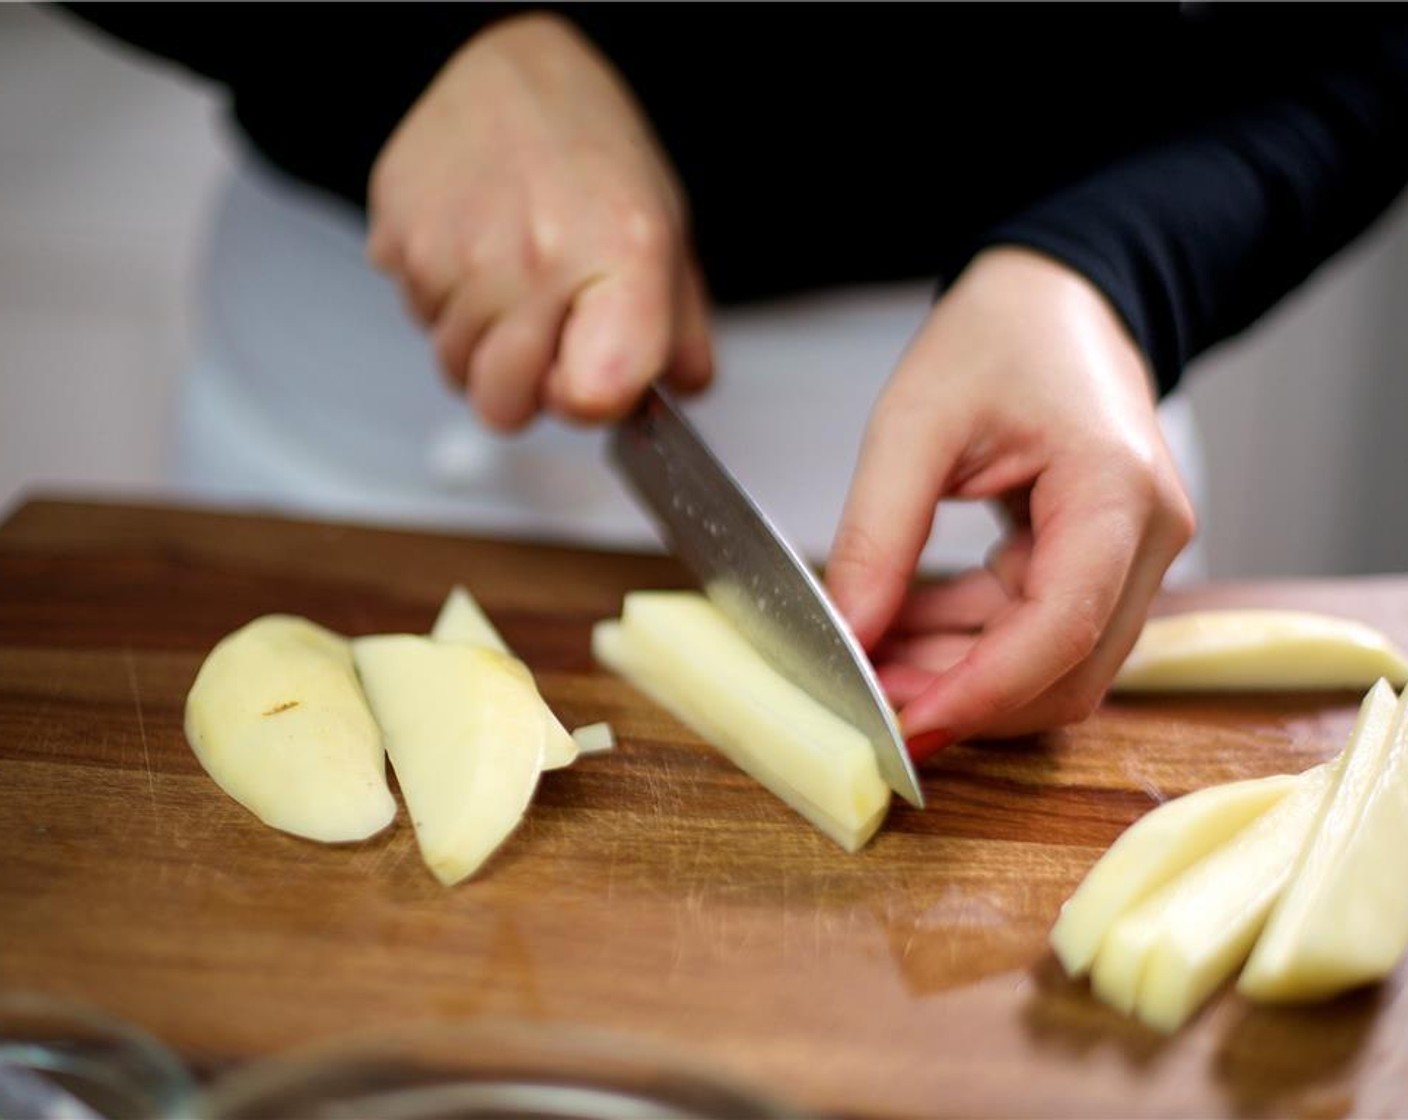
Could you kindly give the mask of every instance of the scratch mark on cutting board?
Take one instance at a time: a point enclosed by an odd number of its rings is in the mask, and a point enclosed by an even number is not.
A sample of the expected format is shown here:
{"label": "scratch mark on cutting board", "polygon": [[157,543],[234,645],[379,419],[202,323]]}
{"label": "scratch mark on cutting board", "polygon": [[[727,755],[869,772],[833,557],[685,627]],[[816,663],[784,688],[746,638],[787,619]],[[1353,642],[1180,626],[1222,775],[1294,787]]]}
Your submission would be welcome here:
{"label": "scratch mark on cutting board", "polygon": [[149,793],[153,814],[157,813],[154,777],[147,734],[145,728],[144,714],[137,677],[134,657],[130,647],[124,647],[124,658],[138,723],[139,733],[142,746],[144,765],[148,781]]}
{"label": "scratch mark on cutting board", "polygon": [[1151,800],[1156,805],[1162,804],[1169,798],[1155,779],[1138,760],[1129,760],[1121,768],[1121,773],[1134,785],[1141,789]]}
{"label": "scratch mark on cutting board", "polygon": [[618,848],[619,842],[613,838],[607,857],[606,896],[606,901],[608,908],[614,899]]}

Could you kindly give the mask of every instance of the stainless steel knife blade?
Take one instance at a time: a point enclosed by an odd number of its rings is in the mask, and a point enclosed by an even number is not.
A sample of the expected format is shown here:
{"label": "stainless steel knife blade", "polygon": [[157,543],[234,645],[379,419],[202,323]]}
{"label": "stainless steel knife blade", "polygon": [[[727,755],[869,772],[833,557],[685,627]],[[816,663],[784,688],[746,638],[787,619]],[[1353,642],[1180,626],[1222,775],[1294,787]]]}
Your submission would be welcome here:
{"label": "stainless steel knife blade", "polygon": [[637,409],[613,431],[609,443],[610,455],[657,524],[670,547],[699,580],[705,594],[780,673],[868,736],[876,752],[880,773],[891,789],[917,807],[924,807],[923,793],[894,717],[884,699],[869,660],[811,570],[663,392],[651,388]]}

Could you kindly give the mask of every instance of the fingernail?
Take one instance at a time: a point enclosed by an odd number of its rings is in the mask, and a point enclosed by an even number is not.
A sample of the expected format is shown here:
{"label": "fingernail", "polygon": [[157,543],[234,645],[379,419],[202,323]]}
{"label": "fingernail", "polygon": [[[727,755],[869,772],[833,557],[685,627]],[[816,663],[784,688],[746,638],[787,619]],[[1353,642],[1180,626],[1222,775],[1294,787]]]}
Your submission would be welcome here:
{"label": "fingernail", "polygon": [[918,764],[947,748],[956,740],[953,734],[947,730],[935,729],[918,733],[906,739],[906,746],[913,761]]}

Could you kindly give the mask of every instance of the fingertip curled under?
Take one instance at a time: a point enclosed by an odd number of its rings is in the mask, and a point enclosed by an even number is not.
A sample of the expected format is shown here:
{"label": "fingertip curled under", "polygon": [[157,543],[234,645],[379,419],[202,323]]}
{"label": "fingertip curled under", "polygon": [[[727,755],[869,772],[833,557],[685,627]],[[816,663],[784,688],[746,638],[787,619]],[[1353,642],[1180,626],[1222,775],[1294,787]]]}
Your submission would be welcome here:
{"label": "fingertip curled under", "polygon": [[536,416],[536,411],[530,408],[507,406],[500,403],[485,405],[477,405],[471,399],[471,405],[475,408],[483,423],[495,432],[506,435],[515,434],[525,429]]}
{"label": "fingertip curled under", "polygon": [[956,737],[947,729],[934,729],[909,735],[906,740],[906,746],[911,758],[916,764],[922,762],[946,749],[956,741]]}
{"label": "fingertip curled under", "polygon": [[613,398],[587,387],[567,386],[554,393],[551,399],[552,407],[567,420],[579,423],[598,423],[612,420],[624,415],[626,410],[615,405]]}
{"label": "fingertip curled under", "polygon": [[696,342],[686,343],[679,346],[667,375],[667,380],[671,388],[682,393],[697,393],[708,387],[714,377],[714,357],[711,342],[706,338]]}
{"label": "fingertip curled under", "polygon": [[569,418],[586,422],[598,422],[620,419],[630,412],[649,380],[635,376],[624,354],[602,359],[589,369],[568,370],[554,380],[552,397],[555,407]]}

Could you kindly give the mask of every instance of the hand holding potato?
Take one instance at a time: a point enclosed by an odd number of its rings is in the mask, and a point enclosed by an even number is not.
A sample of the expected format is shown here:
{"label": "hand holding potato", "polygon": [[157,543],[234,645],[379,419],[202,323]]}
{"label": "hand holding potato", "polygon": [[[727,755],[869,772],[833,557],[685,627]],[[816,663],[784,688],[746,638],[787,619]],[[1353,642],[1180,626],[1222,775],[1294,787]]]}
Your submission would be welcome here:
{"label": "hand holding potato", "polygon": [[[980,254],[937,305],[890,380],[870,418],[857,469],[829,562],[826,581],[841,610],[872,654],[917,758],[960,737],[1025,733],[1085,718],[1098,703],[1136,639],[1166,569],[1193,534],[1194,515],[1159,428],[1145,362],[1110,306],[1085,279],[1054,261],[1013,247]],[[1012,530],[984,568],[905,598],[939,501],[947,498],[1000,500],[1012,518]]]}
{"label": "hand holding potato", "polygon": [[485,422],[506,432],[523,427],[543,408],[580,422],[623,416],[647,384],[663,375],[677,390],[699,389],[711,379],[712,363],[704,286],[689,243],[684,197],[639,108],[614,70],[572,26],[558,17],[530,14],[495,23],[476,35],[454,56],[401,122],[376,161],[369,190],[369,258],[398,281],[413,313],[432,333],[436,354],[448,381],[463,389]]}

